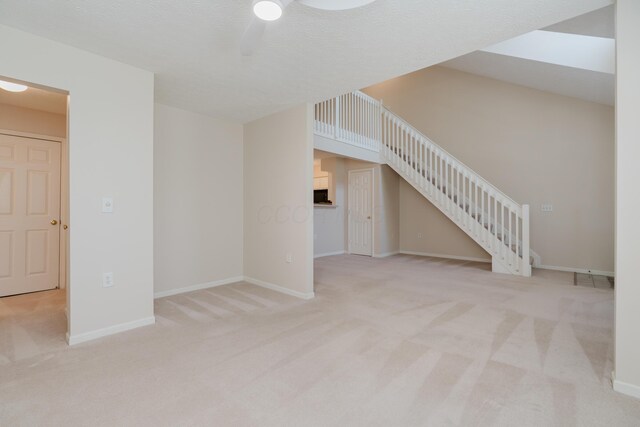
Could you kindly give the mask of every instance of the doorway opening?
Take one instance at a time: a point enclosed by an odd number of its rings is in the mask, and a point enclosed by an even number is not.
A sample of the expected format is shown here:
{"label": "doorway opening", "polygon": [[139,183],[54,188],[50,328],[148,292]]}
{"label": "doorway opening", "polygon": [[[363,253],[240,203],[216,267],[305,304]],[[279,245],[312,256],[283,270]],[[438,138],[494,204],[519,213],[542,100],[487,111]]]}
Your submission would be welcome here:
{"label": "doorway opening", "polygon": [[380,245],[387,240],[385,236],[395,233],[378,220],[387,216],[387,210],[393,209],[397,201],[386,198],[378,181],[382,181],[388,171],[382,165],[318,150],[314,150],[314,258],[346,254],[360,255],[374,257],[385,248]]}
{"label": "doorway opening", "polygon": [[50,351],[52,346],[66,346],[65,336],[68,329],[68,214],[68,93],[0,76],[0,312],[4,321],[0,323],[0,328],[12,329],[5,336],[19,337],[0,349],[0,360],[12,361],[33,356],[42,351]]}

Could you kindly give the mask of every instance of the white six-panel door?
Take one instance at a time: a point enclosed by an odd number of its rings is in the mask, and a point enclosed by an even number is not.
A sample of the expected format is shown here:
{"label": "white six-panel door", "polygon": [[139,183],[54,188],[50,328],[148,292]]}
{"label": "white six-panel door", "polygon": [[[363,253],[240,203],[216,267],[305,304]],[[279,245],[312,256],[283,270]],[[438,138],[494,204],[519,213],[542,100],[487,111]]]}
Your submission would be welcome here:
{"label": "white six-panel door", "polygon": [[60,169],[60,144],[57,142],[0,134],[0,296],[4,296],[51,289],[58,287],[59,277]]}
{"label": "white six-panel door", "polygon": [[348,229],[349,252],[353,254],[373,256],[373,169],[366,169],[360,170],[349,171],[348,182],[349,182],[348,199],[349,216]]}

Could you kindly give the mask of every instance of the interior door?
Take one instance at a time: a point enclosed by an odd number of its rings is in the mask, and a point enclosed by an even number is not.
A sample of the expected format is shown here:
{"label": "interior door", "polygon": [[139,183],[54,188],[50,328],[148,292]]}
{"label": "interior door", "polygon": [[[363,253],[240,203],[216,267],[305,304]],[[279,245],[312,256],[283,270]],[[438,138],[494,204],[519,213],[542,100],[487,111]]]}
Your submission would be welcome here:
{"label": "interior door", "polygon": [[60,143],[51,141],[0,134],[0,296],[12,295],[56,288],[59,281],[60,174]]}
{"label": "interior door", "polygon": [[348,198],[349,218],[348,227],[349,241],[349,252],[353,254],[372,256],[373,252],[373,169],[349,171],[349,186]]}

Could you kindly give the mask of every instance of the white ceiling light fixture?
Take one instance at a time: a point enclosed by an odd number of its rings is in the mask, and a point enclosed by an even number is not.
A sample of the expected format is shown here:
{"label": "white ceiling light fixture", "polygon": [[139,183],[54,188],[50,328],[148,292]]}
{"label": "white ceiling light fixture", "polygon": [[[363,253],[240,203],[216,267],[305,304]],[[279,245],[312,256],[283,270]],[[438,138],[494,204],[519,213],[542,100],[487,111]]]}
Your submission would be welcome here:
{"label": "white ceiling light fixture", "polygon": [[278,20],[287,6],[294,1],[296,1],[306,6],[327,11],[339,11],[358,8],[373,2],[376,0],[253,0],[253,11],[256,17],[251,21],[242,38],[240,48],[242,54],[246,56],[251,55],[256,48],[266,28],[267,22]]}
{"label": "white ceiling light fixture", "polygon": [[7,91],[12,92],[23,92],[27,90],[28,86],[20,84],[0,80],[0,88]]}
{"label": "white ceiling light fixture", "polygon": [[255,15],[260,19],[264,21],[274,21],[278,19],[282,16],[284,5],[278,0],[254,0],[253,5],[253,10]]}

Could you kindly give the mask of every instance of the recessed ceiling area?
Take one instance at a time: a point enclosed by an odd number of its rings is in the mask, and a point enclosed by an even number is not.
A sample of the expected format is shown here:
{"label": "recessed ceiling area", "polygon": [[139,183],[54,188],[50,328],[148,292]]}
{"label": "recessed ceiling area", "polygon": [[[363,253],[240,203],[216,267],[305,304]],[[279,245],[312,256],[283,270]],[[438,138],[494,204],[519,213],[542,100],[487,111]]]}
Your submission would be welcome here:
{"label": "recessed ceiling area", "polygon": [[33,87],[29,87],[26,91],[17,93],[5,91],[0,89],[0,104],[8,105],[47,112],[57,114],[66,114],[67,110],[67,95],[62,93]]}
{"label": "recessed ceiling area", "polygon": [[249,57],[242,56],[239,47],[241,38],[252,17],[252,0],[213,0],[190,2],[163,0],[115,1],[91,0],[68,0],[63,2],[47,0],[1,0],[0,5],[0,23],[111,58],[156,73],[156,101],[209,115],[226,117],[245,122],[306,102],[315,102],[427,67],[612,4],[612,0],[494,0],[453,2],[449,0],[378,0],[355,9],[339,11],[319,10],[294,1],[278,21],[270,23],[255,53]]}
{"label": "recessed ceiling area", "polygon": [[[607,105],[614,105],[615,79],[615,39],[602,36],[614,33],[615,26],[612,6],[609,6],[535,32],[444,62],[442,66],[536,89]],[[536,36],[540,36],[537,45],[531,42],[527,53],[527,40],[536,42]]]}
{"label": "recessed ceiling area", "polygon": [[535,89],[608,105],[614,105],[614,93],[615,81],[614,74],[600,73],[557,65],[486,52],[478,51],[441,64],[445,67]]}

